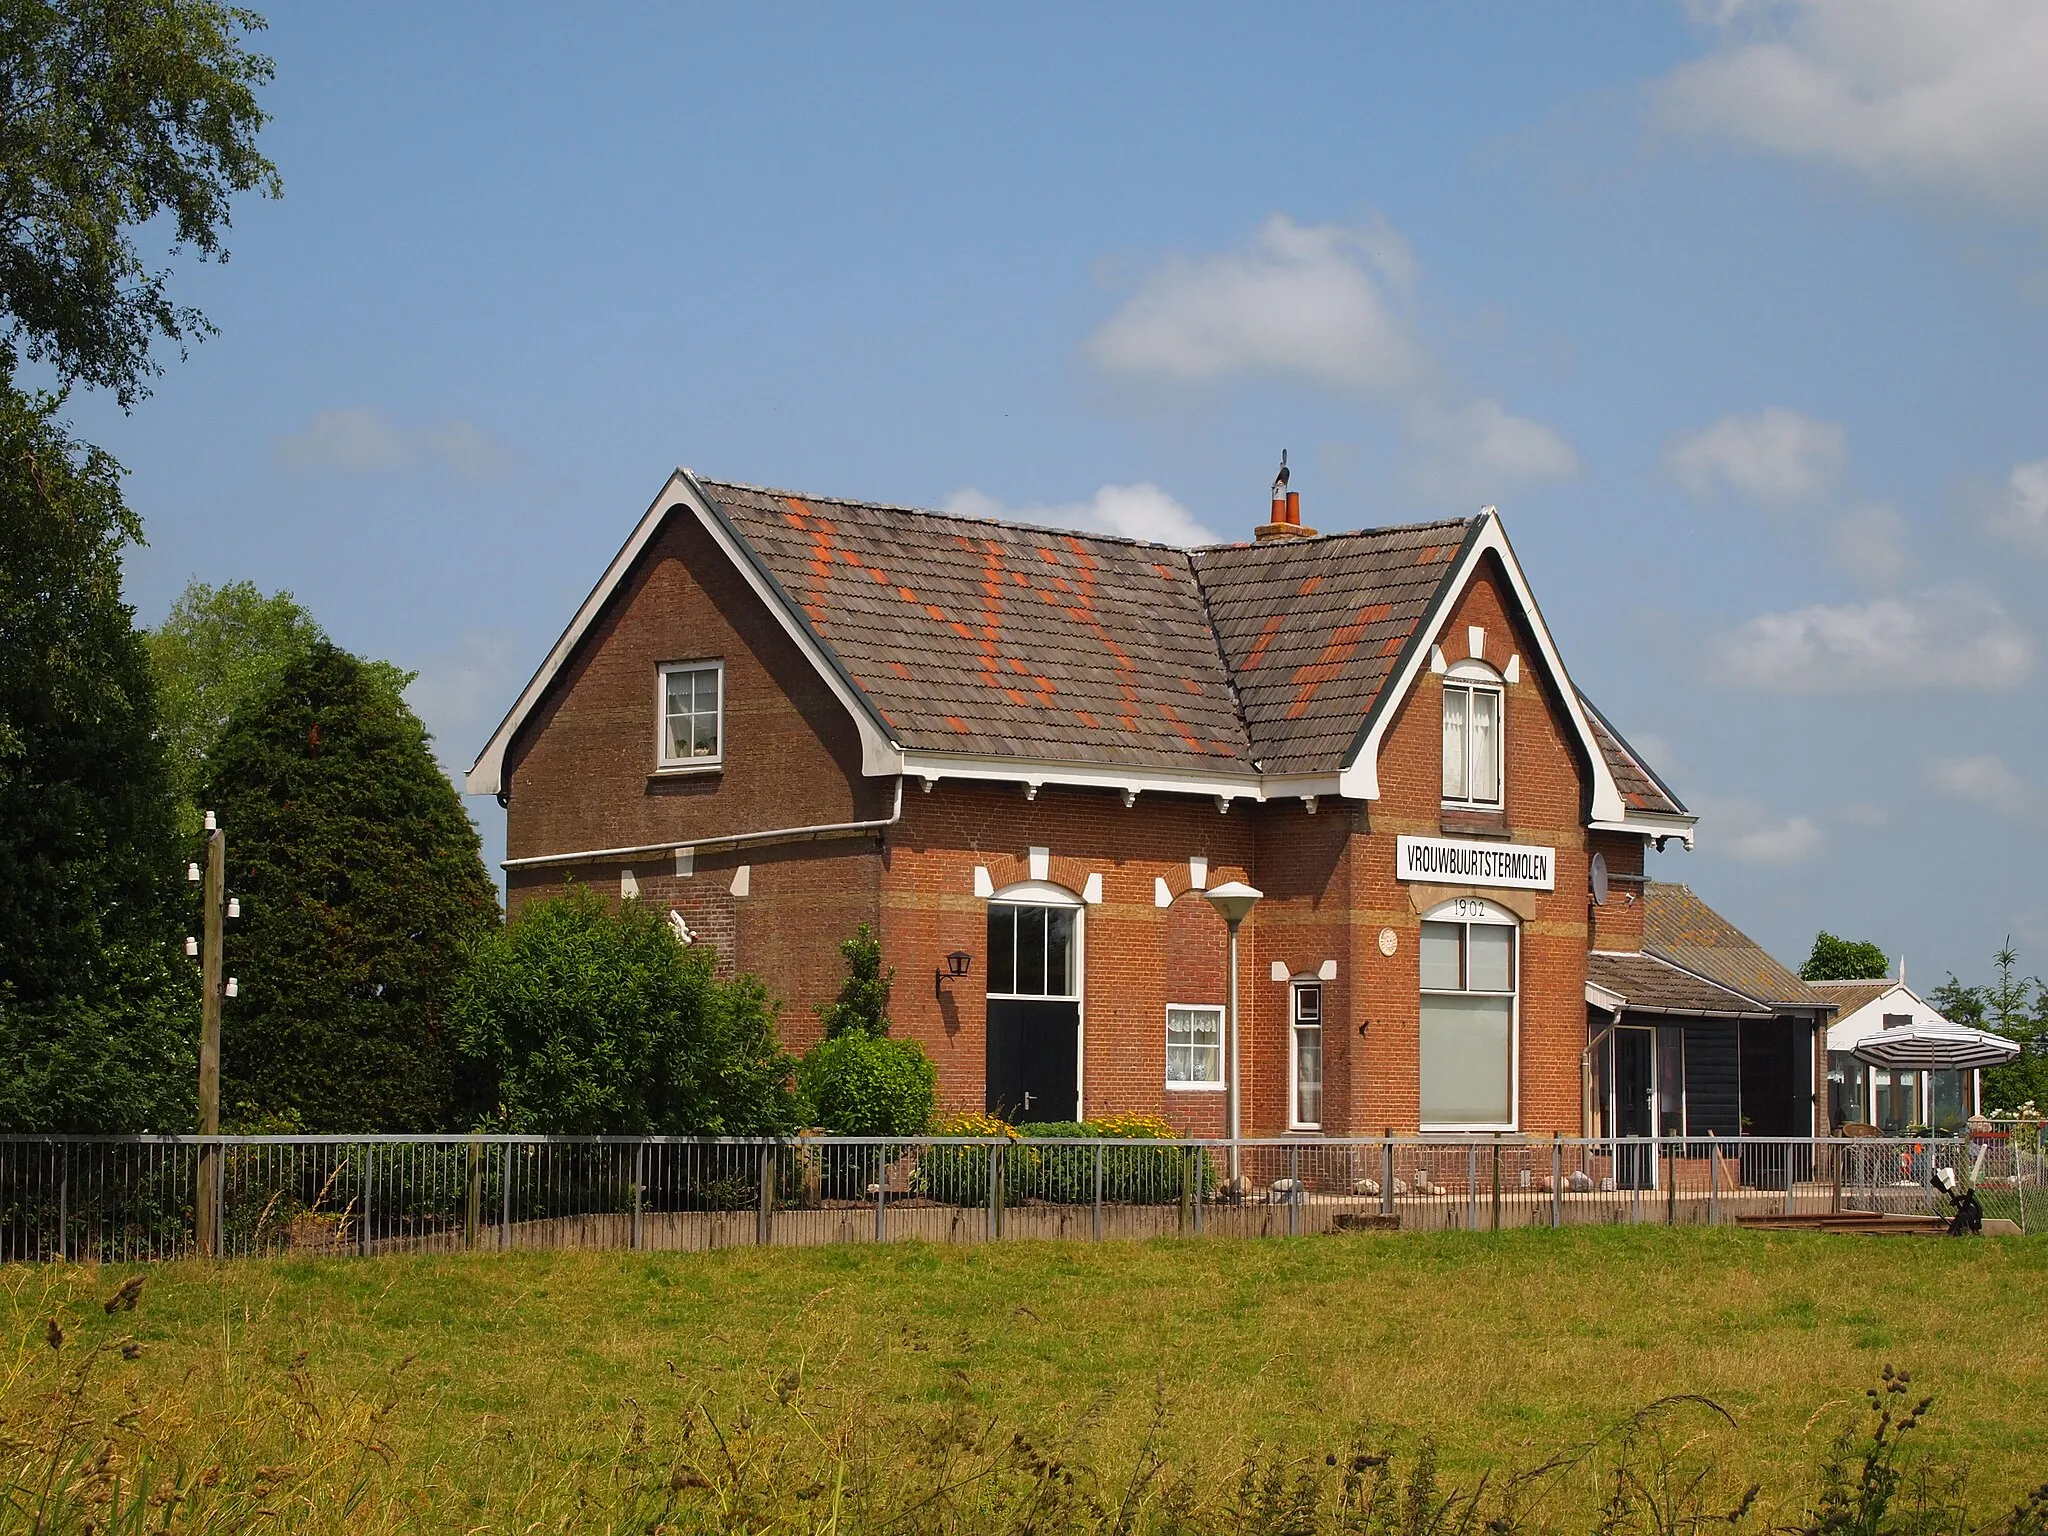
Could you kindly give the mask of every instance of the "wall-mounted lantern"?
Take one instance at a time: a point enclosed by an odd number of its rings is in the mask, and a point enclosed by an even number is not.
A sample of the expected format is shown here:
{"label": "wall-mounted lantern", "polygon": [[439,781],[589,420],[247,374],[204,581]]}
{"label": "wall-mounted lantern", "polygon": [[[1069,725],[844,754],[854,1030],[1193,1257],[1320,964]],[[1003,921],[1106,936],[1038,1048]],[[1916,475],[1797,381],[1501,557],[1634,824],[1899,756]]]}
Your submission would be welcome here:
{"label": "wall-mounted lantern", "polygon": [[971,965],[971,955],[965,950],[954,950],[946,956],[943,968],[935,970],[935,997],[942,998],[944,994],[944,984],[948,979],[956,980],[968,976]]}

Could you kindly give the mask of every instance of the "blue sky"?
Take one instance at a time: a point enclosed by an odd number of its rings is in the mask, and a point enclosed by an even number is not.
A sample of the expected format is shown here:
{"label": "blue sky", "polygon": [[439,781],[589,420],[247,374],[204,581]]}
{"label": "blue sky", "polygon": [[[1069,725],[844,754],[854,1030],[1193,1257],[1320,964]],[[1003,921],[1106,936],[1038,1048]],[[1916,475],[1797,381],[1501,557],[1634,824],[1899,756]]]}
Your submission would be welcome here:
{"label": "blue sky", "polygon": [[[1795,965],[1821,925],[1905,952],[1915,981],[1978,974],[2009,931],[2030,968],[2048,969],[2041,591],[2048,544],[2048,12],[2004,0],[1729,0],[1689,5],[1067,8],[287,7],[272,12],[268,148],[286,180],[283,201],[239,204],[229,265],[187,269],[183,288],[221,327],[131,415],[82,399],[76,424],[122,458],[151,542],[129,560],[132,600],[153,623],[190,576],[292,589],[346,646],[420,671],[413,695],[451,766],[464,767],[672,466],[828,494],[981,509],[1167,537],[1246,536],[1284,445],[1311,524],[1331,530],[1500,506],[1576,678],[1703,815],[1699,851],[1656,860]],[[470,801],[494,862],[503,844],[498,808]]]}

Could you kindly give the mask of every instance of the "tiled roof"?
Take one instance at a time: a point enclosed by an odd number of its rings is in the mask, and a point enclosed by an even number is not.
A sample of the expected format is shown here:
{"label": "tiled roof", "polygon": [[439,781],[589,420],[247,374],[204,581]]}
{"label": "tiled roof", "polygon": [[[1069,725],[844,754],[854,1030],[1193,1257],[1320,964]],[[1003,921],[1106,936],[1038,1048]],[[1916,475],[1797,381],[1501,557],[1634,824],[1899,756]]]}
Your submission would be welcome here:
{"label": "tiled roof", "polygon": [[1593,952],[1588,957],[1588,981],[1624,998],[1628,1009],[1645,1012],[1672,1012],[1690,1014],[1770,1016],[1771,1008],[1685,971],[1654,955]]}
{"label": "tiled roof", "polygon": [[1244,721],[1254,752],[1270,772],[1324,772],[1339,764],[1408,641],[1442,584],[1473,523],[1464,519],[1318,537],[1197,549],[1189,556],[1206,595],[1216,638],[1235,676]]}
{"label": "tiled roof", "polygon": [[1833,1009],[1835,1000],[1809,986],[1719,915],[1683,884],[1650,882],[1645,885],[1644,950],[1755,1001],[1778,1008]]}
{"label": "tiled roof", "polygon": [[[721,482],[700,481],[906,748],[1004,758],[1209,772],[1334,773],[1451,570],[1475,520],[1459,519],[1293,540],[1185,550],[1174,546]],[[1632,808],[1684,812],[1616,732],[1589,709],[1602,751]]]}
{"label": "tiled roof", "polygon": [[1845,981],[1816,981],[1808,984],[1838,1006],[1838,1019],[1846,1018],[1884,995],[1900,984],[1894,979]]}
{"label": "tiled roof", "polygon": [[1580,693],[1579,698],[1624,801],[1631,809],[1663,814],[1687,814],[1685,807],[1584,694]]}
{"label": "tiled roof", "polygon": [[720,483],[703,482],[907,748],[971,754],[1251,773],[1253,755],[1186,551],[1167,546]]}

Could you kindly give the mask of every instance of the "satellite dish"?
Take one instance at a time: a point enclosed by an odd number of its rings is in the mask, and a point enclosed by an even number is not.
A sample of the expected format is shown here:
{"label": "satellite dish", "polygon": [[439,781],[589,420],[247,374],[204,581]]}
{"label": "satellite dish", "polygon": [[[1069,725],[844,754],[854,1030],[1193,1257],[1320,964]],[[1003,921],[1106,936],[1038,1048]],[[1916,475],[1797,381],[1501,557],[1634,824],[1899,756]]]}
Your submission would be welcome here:
{"label": "satellite dish", "polygon": [[1595,851],[1590,862],[1589,877],[1592,899],[1595,905],[1604,907],[1607,902],[1609,890],[1609,877],[1604,854]]}

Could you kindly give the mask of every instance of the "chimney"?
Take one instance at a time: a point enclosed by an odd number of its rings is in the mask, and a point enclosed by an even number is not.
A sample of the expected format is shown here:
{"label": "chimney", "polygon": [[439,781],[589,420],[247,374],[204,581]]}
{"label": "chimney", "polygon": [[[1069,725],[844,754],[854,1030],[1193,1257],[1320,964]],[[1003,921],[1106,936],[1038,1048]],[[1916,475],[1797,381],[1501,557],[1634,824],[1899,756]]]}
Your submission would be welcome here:
{"label": "chimney", "polygon": [[1317,530],[1303,526],[1301,520],[1300,493],[1287,488],[1289,474],[1283,453],[1281,472],[1273,487],[1269,521],[1255,527],[1255,538],[1261,542],[1285,539],[1313,538],[1317,536]]}

